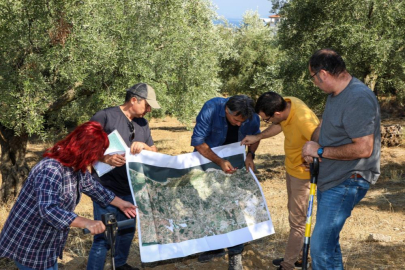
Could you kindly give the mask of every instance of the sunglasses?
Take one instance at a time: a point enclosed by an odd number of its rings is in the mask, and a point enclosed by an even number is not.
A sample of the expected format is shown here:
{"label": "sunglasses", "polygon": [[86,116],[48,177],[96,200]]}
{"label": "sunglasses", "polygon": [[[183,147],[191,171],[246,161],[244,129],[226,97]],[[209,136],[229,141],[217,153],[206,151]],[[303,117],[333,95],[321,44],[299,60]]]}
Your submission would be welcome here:
{"label": "sunglasses", "polygon": [[129,139],[131,143],[132,141],[133,140],[135,136],[135,132],[134,127],[132,123],[133,122],[128,122],[128,126],[130,130],[130,135]]}

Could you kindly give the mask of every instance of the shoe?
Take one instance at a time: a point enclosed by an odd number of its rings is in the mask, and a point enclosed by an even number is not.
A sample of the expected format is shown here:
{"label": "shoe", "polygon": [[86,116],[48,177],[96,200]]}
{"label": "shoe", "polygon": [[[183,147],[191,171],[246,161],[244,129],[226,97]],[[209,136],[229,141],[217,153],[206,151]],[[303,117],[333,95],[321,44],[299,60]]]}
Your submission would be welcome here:
{"label": "shoe", "polygon": [[[303,264],[303,260],[301,259],[300,259],[296,261],[295,264],[295,269],[302,269]],[[307,262],[307,270],[309,267],[310,257],[309,259],[308,257]]]}
{"label": "shoe", "polygon": [[[284,260],[284,258],[281,258],[273,260],[273,265],[277,267],[281,267],[281,262],[285,261]],[[302,259],[297,260],[294,264],[295,268],[296,269],[302,269]],[[309,264],[310,258],[308,258],[307,268],[309,268]],[[277,269],[281,269],[283,268],[279,268]]]}
{"label": "shoe", "polygon": [[277,270],[281,270],[286,269],[281,265],[276,268]]}
{"label": "shoe", "polygon": [[126,264],[123,265],[115,268],[117,270],[140,270],[139,268],[133,267],[126,263]]}
{"label": "shoe", "polygon": [[284,258],[279,258],[272,261],[272,262],[275,267],[279,267],[284,260]]}
{"label": "shoe", "polygon": [[198,262],[203,263],[207,262],[213,259],[213,258],[220,257],[224,256],[226,252],[225,253],[225,249],[218,249],[220,250],[216,250],[205,252],[200,254],[198,258]]}
{"label": "shoe", "polygon": [[242,254],[237,254],[235,255],[229,255],[229,265],[228,270],[243,270],[242,261]]}

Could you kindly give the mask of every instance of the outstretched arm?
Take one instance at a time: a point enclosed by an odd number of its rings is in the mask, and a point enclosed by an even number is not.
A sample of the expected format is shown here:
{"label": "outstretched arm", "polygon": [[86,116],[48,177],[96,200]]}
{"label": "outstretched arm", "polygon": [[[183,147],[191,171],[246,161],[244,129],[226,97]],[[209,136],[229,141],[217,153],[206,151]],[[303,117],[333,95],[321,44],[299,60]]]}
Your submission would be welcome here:
{"label": "outstretched arm", "polygon": [[136,209],[137,207],[131,203],[120,198],[116,196],[111,202],[110,204],[120,209],[128,218],[132,218],[136,216]]}
{"label": "outstretched arm", "polygon": [[248,135],[241,141],[241,145],[252,145],[261,140],[262,139],[268,138],[276,135],[282,132],[282,129],[280,125],[278,124],[272,124],[262,132],[258,134],[254,135]]}

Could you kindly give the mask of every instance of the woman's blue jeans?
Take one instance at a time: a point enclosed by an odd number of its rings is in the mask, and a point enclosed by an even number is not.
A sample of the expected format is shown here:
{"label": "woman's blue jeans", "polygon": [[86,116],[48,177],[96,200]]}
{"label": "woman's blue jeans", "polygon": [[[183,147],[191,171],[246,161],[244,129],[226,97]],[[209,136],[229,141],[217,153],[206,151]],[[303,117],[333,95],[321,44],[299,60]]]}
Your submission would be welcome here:
{"label": "woman's blue jeans", "polygon": [[[116,238],[115,249],[115,254],[114,258],[116,267],[122,266],[126,263],[129,253],[132,241],[134,237],[135,231],[135,226],[131,226],[127,228],[121,229],[117,232]],[[107,252],[110,248],[106,239],[103,234],[99,234],[94,236],[93,243],[89,255],[87,267],[87,270],[103,270],[106,258]],[[115,215],[117,221],[127,220],[128,219],[123,212],[122,212],[117,208],[111,205],[104,208],[95,202],[93,204],[94,220],[101,220],[102,214],[111,213]],[[134,203],[133,200],[132,195],[128,195],[126,196],[118,196],[122,199],[129,202]]]}
{"label": "woman's blue jeans", "polygon": [[342,256],[339,241],[339,235],[347,218],[350,217],[352,209],[357,205],[367,192],[370,186],[369,182],[361,178],[349,178],[339,185],[323,192],[318,190],[317,195],[317,207],[316,222],[311,239],[310,251],[312,260],[312,269],[316,270],[320,269],[331,270],[343,269]]}

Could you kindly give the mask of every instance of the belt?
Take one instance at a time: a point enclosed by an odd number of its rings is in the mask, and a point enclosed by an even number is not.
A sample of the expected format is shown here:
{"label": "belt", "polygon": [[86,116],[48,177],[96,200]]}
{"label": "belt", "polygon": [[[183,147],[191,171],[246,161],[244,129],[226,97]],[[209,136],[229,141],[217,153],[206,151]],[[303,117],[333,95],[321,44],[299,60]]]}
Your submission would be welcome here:
{"label": "belt", "polygon": [[359,174],[353,174],[348,178],[354,179],[363,178],[363,176]]}

